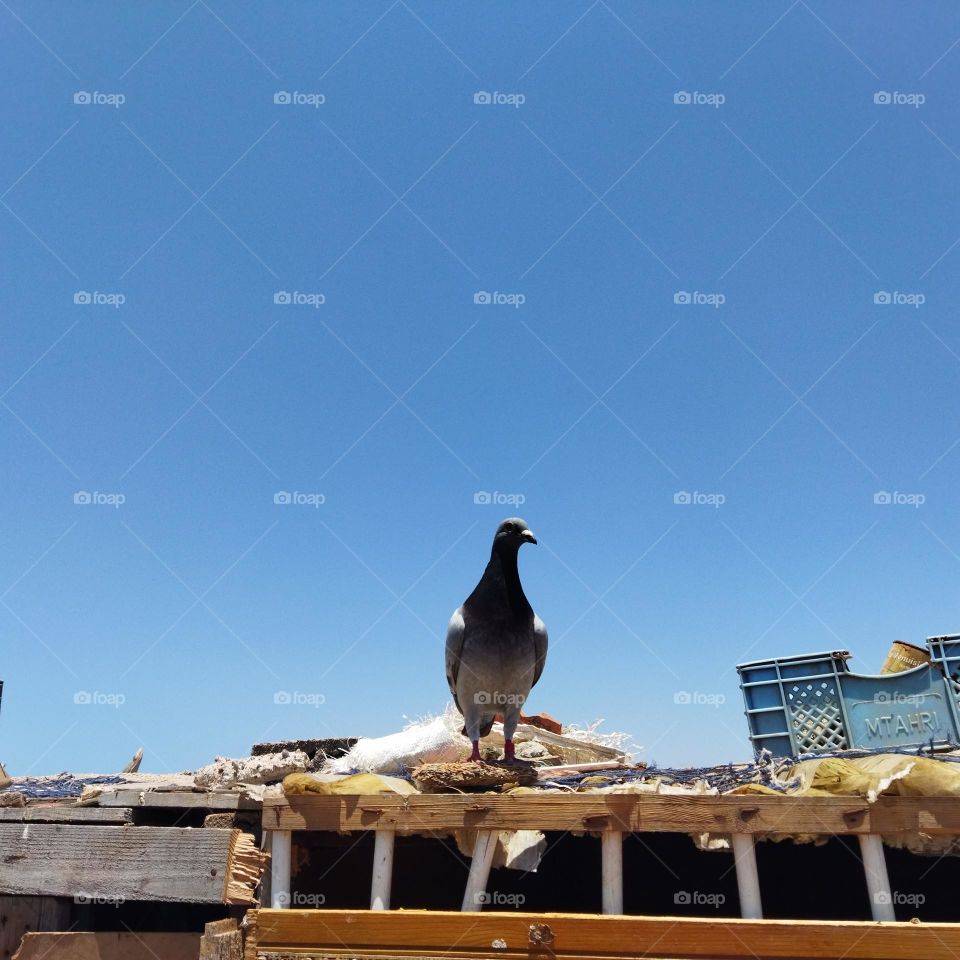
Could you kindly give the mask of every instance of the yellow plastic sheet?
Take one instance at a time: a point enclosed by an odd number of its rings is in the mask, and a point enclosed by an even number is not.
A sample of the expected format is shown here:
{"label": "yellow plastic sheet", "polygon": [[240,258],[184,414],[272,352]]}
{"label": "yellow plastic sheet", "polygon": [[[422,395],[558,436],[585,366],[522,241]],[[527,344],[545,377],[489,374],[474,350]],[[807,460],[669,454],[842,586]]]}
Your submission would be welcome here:
{"label": "yellow plastic sheet", "polygon": [[414,794],[418,792],[415,786],[407,781],[399,778],[369,773],[360,773],[336,779],[322,779],[307,773],[293,773],[283,779],[282,788],[285,795],[300,795],[310,793],[325,795],[373,795],[383,793],[394,793],[404,795]]}

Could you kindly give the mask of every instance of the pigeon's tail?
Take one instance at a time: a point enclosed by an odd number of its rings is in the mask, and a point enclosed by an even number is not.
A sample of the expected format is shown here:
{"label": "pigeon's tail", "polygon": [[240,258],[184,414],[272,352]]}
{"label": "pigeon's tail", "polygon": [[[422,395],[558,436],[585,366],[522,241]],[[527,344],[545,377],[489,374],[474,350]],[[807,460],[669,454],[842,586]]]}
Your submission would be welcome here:
{"label": "pigeon's tail", "polygon": [[[481,738],[490,735],[494,721],[492,717],[486,724],[479,729],[479,734]],[[468,736],[465,725],[460,732],[463,736]]]}

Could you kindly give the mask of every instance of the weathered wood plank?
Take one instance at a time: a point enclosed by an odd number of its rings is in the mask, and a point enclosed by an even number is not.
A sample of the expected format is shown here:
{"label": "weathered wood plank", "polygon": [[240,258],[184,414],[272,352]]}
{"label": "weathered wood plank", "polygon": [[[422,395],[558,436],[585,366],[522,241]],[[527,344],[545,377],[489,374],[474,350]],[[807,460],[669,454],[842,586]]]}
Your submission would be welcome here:
{"label": "weathered wood plank", "polygon": [[132,810],[128,807],[110,808],[84,807],[73,805],[36,805],[22,808],[0,808],[0,822],[33,823],[97,823],[107,825],[121,825],[133,823]]}
{"label": "weathered wood plank", "polygon": [[94,903],[145,900],[200,903],[253,903],[253,888],[260,871],[260,857],[251,835],[232,830],[51,824],[25,824],[1,823],[0,828],[0,894],[83,897]]}
{"label": "weathered wood plank", "polygon": [[535,829],[560,831],[689,832],[735,833],[756,835],[797,834],[851,835],[914,832],[960,835],[960,804],[953,798],[885,797],[872,804],[858,797],[694,796],[619,794],[556,794],[507,796],[485,795],[451,795],[301,796],[265,798],[263,809],[263,827],[273,830],[305,830],[344,831],[391,829],[404,833],[424,833],[465,829]]}
{"label": "weathered wood plank", "polygon": [[130,788],[102,792],[97,798],[97,804],[101,807],[126,807],[219,810],[259,809],[262,801],[243,792],[224,792],[140,790]]}
{"label": "weathered wood plank", "polygon": [[28,934],[14,960],[196,960],[201,938],[197,933],[118,932],[99,933],[81,932]]}
{"label": "weathered wood plank", "polygon": [[905,957],[953,960],[960,954],[960,925],[941,923],[890,923],[707,919],[523,913],[475,914],[467,920],[461,913],[434,911],[365,912],[322,910],[260,910],[249,913],[248,945],[254,940],[257,954],[290,950],[313,951],[342,956],[393,954],[489,957],[494,940],[505,944],[495,954],[510,958],[538,956],[601,957],[644,956],[688,958],[845,958],[849,960],[898,960]]}
{"label": "weathered wood plank", "polygon": [[0,959],[7,960],[16,952],[24,935],[29,932],[63,930],[69,926],[70,906],[69,901],[48,897],[0,897]]}
{"label": "weathered wood plank", "polygon": [[198,960],[243,960],[243,937],[235,919],[230,918],[222,920],[209,922],[205,926],[204,934],[200,943]]}

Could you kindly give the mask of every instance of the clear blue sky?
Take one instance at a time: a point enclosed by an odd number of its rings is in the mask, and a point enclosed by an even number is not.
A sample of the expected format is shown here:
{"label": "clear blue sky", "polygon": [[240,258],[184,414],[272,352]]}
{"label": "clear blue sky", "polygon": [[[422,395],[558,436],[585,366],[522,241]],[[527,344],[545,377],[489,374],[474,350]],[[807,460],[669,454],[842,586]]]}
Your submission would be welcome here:
{"label": "clear blue sky", "polygon": [[[863,671],[878,670],[890,641],[959,630],[960,524],[956,478],[960,457],[960,191],[960,10],[953,4],[527,2],[476,5],[440,2],[45,4],[9,0],[0,7],[2,254],[0,660],[0,756],[14,773],[115,769],[143,744],[146,770],[186,769],[274,738],[387,733],[449,700],[442,667],[445,621],[478,580],[497,521],[519,512],[542,541],[521,553],[524,587],[552,634],[549,661],[529,708],[630,732],[660,764],[721,762],[750,755],[734,664],[745,659],[848,647]],[[524,497],[522,506],[474,503],[478,491]]]}

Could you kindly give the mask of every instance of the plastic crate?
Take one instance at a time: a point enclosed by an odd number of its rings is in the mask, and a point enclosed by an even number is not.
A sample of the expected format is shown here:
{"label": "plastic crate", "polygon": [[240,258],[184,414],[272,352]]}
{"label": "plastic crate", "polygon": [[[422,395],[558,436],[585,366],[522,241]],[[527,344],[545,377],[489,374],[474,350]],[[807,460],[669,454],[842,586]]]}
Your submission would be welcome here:
{"label": "plastic crate", "polygon": [[848,651],[823,652],[739,664],[737,668],[754,752],[766,749],[776,756],[798,756],[832,750],[928,747],[944,749],[960,745],[960,634],[928,640],[932,662],[904,672],[881,675],[858,674],[848,670]]}
{"label": "plastic crate", "polygon": [[927,638],[927,645],[932,661],[943,671],[944,681],[951,694],[950,701],[957,730],[960,730],[960,634],[954,634]]}

